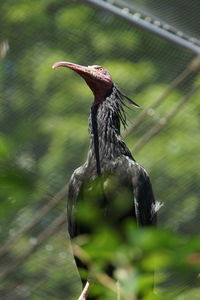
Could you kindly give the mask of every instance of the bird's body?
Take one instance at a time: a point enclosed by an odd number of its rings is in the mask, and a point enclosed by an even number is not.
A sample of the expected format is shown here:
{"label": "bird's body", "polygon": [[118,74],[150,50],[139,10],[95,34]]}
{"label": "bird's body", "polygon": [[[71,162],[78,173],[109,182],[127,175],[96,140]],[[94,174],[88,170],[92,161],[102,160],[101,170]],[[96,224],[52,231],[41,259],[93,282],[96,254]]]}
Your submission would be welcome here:
{"label": "bird's body", "polygon": [[[134,218],[138,225],[145,226],[156,224],[156,206],[152,189],[148,174],[143,167],[136,162],[128,148],[121,138],[120,131],[120,122],[126,127],[126,115],[124,109],[126,102],[135,106],[139,106],[120,92],[117,86],[113,83],[110,75],[108,71],[98,66],[84,67],[69,63],[62,62],[54,64],[54,67],[61,66],[65,66],[73,70],[83,77],[93,92],[95,97],[91,109],[89,120],[89,125],[90,143],[88,155],[86,161],[82,166],[75,170],[71,177],[69,184],[68,201],[68,209],[69,227],[72,238],[78,234],[86,233],[90,232],[90,224],[84,224],[76,220],[77,207],[83,205],[85,199],[93,201],[100,211],[102,218],[112,226],[120,226],[120,222],[128,216]],[[96,195],[95,199],[91,199],[90,194],[92,189],[100,189],[101,193]],[[114,200],[120,199],[121,203]],[[122,196],[126,194],[126,197]]]}
{"label": "bird's body", "polygon": [[[106,182],[115,175],[119,191],[119,186],[129,189],[131,196],[130,203],[126,203],[129,212],[136,220],[139,225],[150,225],[155,223],[156,219],[156,215],[154,211],[155,202],[149,178],[144,168],[137,163],[126,145],[123,141],[120,134],[120,121],[126,123],[123,106],[123,97],[116,86],[114,85],[110,95],[106,97],[106,101],[99,103],[93,105],[89,119],[90,146],[86,162],[82,166],[75,170],[71,177],[69,184],[68,207],[69,218],[72,222],[76,222],[75,220],[76,202],[81,188],[84,184],[92,181],[101,175],[105,175],[102,180],[104,191],[106,195]],[[98,160],[96,157],[95,138],[98,131]],[[73,225],[71,223],[70,228],[72,236],[77,235],[76,231],[72,229]],[[104,198],[104,203],[105,207],[113,204],[106,203]],[[96,123],[97,128],[95,129],[93,122]]]}

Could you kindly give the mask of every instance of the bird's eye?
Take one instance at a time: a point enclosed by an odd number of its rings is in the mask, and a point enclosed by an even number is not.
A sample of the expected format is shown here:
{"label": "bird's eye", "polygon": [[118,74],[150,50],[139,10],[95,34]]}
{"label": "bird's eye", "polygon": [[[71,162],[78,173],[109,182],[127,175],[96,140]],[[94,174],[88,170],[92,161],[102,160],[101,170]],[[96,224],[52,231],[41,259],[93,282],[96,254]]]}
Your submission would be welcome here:
{"label": "bird's eye", "polygon": [[101,67],[96,67],[97,70],[102,71],[103,71],[103,68]]}
{"label": "bird's eye", "polygon": [[107,71],[103,68],[101,67],[96,68],[99,69],[97,70],[101,72],[105,75],[107,75]]}
{"label": "bird's eye", "polygon": [[103,67],[97,66],[96,65],[95,69],[101,72],[103,73],[101,74],[108,75],[107,69],[106,71]]}

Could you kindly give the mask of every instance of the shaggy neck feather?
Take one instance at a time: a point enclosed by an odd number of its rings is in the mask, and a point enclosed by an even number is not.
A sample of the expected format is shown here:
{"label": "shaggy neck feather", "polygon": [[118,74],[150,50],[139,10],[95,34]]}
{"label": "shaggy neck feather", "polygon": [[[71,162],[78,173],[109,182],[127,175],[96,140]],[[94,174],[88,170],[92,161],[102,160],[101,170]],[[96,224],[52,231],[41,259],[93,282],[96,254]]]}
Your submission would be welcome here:
{"label": "shaggy neck feather", "polygon": [[[106,100],[99,104],[98,105],[95,110],[96,112],[96,122],[98,133],[98,144],[99,160],[103,169],[105,169],[108,162],[115,159],[121,155],[126,155],[132,158],[130,151],[128,149],[122,140],[120,134],[120,120],[126,125],[125,113],[124,113],[122,100],[119,93],[117,88],[114,85],[112,92],[106,99]],[[94,111],[92,108],[89,120],[90,146],[90,149],[88,155],[88,164],[96,164],[95,149],[95,140],[94,127],[92,122],[94,122],[94,116],[92,115]]]}

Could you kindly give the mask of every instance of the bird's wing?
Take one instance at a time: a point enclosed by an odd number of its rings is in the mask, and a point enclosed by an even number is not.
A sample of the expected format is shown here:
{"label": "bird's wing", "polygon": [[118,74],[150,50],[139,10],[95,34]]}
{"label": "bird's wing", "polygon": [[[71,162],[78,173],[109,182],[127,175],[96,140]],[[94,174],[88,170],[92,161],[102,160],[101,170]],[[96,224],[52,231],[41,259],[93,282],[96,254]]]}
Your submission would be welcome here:
{"label": "bird's wing", "polygon": [[136,180],[137,181],[133,180],[134,198],[136,214],[138,222],[141,226],[145,226],[152,225],[156,224],[157,219],[157,215],[155,210],[156,204],[155,205],[156,202],[154,196],[150,179],[145,169],[141,166],[137,164],[136,163],[135,167],[137,170]]}
{"label": "bird's wing", "polygon": [[70,179],[68,187],[68,194],[67,209],[68,229],[71,236],[73,236],[74,232],[74,228],[75,224],[74,223],[75,205],[80,192],[82,186],[84,182],[85,167],[83,166],[81,166],[74,171]]}
{"label": "bird's wing", "polygon": [[123,159],[116,162],[116,170],[120,177],[131,183],[132,188],[134,196],[135,215],[137,220],[138,225],[145,226],[152,225],[156,223],[156,213],[160,206],[155,200],[153,192],[151,183],[148,175],[146,171],[143,167],[133,160],[127,156],[124,156]]}

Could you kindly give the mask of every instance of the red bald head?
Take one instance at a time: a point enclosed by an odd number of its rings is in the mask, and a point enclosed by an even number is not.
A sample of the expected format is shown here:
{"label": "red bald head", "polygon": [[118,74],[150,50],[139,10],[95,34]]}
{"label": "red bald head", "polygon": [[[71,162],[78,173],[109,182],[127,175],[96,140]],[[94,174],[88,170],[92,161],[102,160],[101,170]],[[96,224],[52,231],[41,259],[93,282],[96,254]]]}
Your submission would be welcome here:
{"label": "red bald head", "polygon": [[52,67],[53,69],[59,67],[66,67],[71,69],[80,75],[86,82],[88,86],[89,86],[93,93],[95,98],[94,101],[95,103],[99,103],[105,100],[109,93],[111,92],[113,84],[112,79],[110,74],[107,70],[100,66],[95,65],[93,66],[83,66],[68,62],[56,62]]}

